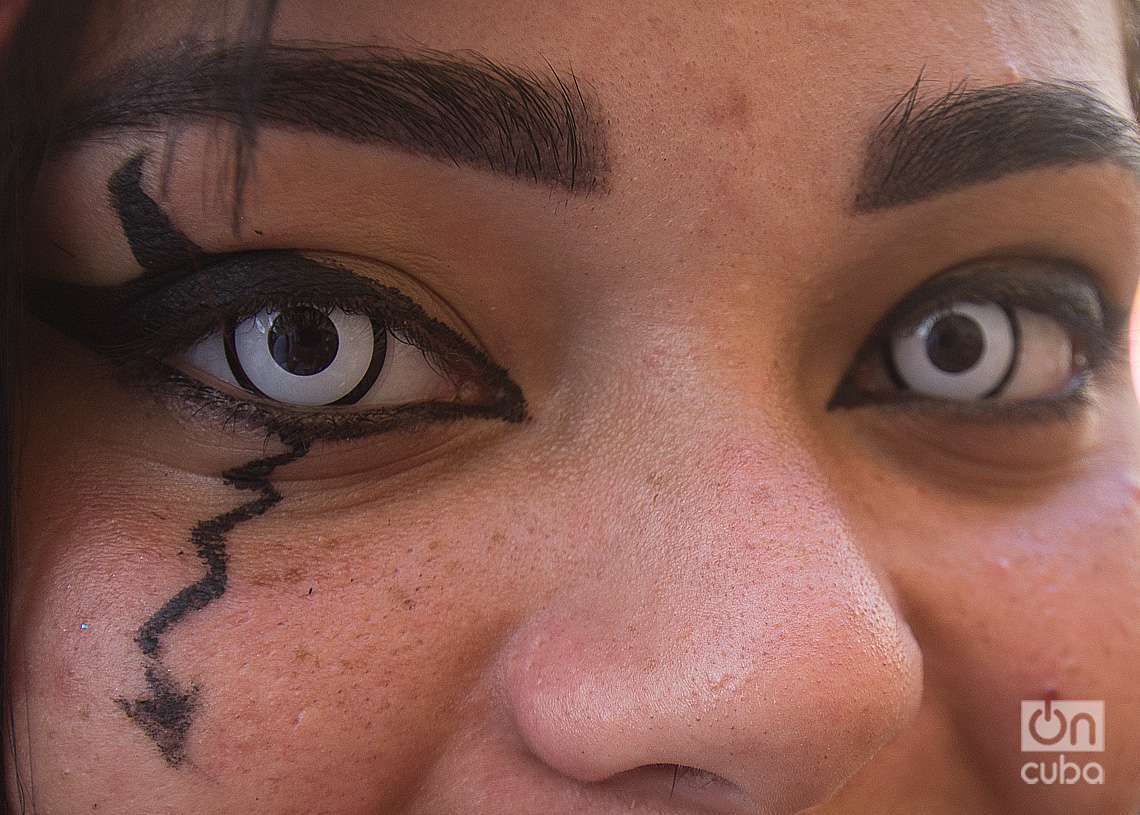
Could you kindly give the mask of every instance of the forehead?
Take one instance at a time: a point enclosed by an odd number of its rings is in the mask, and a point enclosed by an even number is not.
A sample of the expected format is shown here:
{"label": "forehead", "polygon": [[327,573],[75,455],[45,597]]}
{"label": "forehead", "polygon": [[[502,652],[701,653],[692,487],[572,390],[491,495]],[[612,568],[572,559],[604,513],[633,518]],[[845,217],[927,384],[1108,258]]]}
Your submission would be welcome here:
{"label": "forehead", "polygon": [[[280,0],[273,28],[274,38],[319,40],[349,45],[381,44],[407,49],[476,50],[498,61],[541,67],[546,60],[562,68],[569,66],[593,84],[614,90],[651,87],[666,99],[702,96],[713,102],[723,87],[766,103],[849,99],[874,89],[905,87],[924,64],[936,76],[994,82],[1011,77],[1085,80],[1101,84],[1104,94],[1125,102],[1123,20],[1127,0],[923,0],[781,0],[696,4],[684,0],[614,3],[609,0],[484,0],[476,4],[465,0],[338,0],[334,15],[327,5],[299,0]],[[223,0],[190,3],[171,0],[160,6],[150,2],[107,5],[121,18],[99,29],[114,41],[117,53],[143,49],[184,34],[233,34],[251,10],[266,3]],[[630,109],[630,113],[644,113],[644,105]]]}
{"label": "forehead", "polygon": [[[541,69],[546,62],[571,72],[594,92],[604,108],[616,188],[636,211],[687,212],[692,201],[716,202],[727,222],[751,223],[805,213],[820,217],[846,209],[867,138],[883,114],[922,73],[932,94],[963,82],[984,86],[1026,79],[1086,81],[1125,113],[1129,108],[1121,5],[1115,0],[870,0],[769,0],[761,2],[694,3],[683,0],[614,3],[610,0],[569,0],[565,2],[436,0],[379,4],[366,0],[338,3],[338,15],[325,14],[318,4],[283,0],[274,36],[388,44],[407,49],[475,50],[505,64]],[[774,208],[757,199],[756,190],[775,192],[780,204]]]}
{"label": "forehead", "polygon": [[936,76],[996,80],[1015,69],[1022,77],[1083,79],[1113,83],[1103,90],[1113,95],[1125,92],[1121,4],[1116,0],[894,0],[777,0],[700,4],[679,0],[615,3],[604,0],[497,0],[477,3],[455,0],[379,3],[362,0],[338,3],[338,15],[329,15],[321,4],[283,0],[275,31],[278,36],[312,37],[342,42],[371,41],[411,48],[424,45],[445,50],[475,49],[525,64],[573,65],[579,73],[618,92],[624,88],[651,88],[662,98],[723,98],[722,87],[765,103],[849,100],[880,87],[905,87],[923,64]]}
{"label": "forehead", "polygon": [[[408,50],[475,51],[507,66],[543,71],[547,63],[581,81],[603,103],[612,154],[627,176],[648,172],[664,180],[690,169],[711,180],[721,171],[740,181],[756,174],[794,194],[797,176],[856,165],[863,139],[882,114],[923,73],[934,92],[965,81],[983,86],[1023,79],[1071,79],[1089,83],[1123,111],[1129,110],[1121,0],[874,0],[867,2],[809,0],[697,4],[682,0],[618,3],[607,0],[485,0],[476,4],[465,0],[338,0],[335,15],[322,3],[280,0],[272,37],[352,45],[383,45]],[[134,4],[110,29],[114,48],[101,48],[100,61],[154,48],[183,35],[232,37],[256,2]],[[666,159],[679,169],[661,174]]]}
{"label": "forehead", "polygon": [[[700,239],[700,246],[749,244],[779,251],[847,216],[871,131],[921,74],[931,97],[963,83],[977,87],[1032,79],[1081,81],[1128,115],[1122,8],[1116,0],[973,0],[777,1],[698,4],[676,0],[616,4],[608,0],[494,0],[338,1],[334,15],[325,3],[281,0],[272,30],[274,40],[357,46],[381,45],[412,53],[430,49],[462,56],[478,53],[501,65],[542,74],[551,69],[581,84],[600,105],[611,168],[611,192],[605,202],[607,224],[619,224],[623,244]],[[162,50],[181,37],[233,40],[259,2],[126,3],[129,13],[94,29],[92,54],[96,63]],[[325,140],[317,152],[332,157],[335,145]]]}

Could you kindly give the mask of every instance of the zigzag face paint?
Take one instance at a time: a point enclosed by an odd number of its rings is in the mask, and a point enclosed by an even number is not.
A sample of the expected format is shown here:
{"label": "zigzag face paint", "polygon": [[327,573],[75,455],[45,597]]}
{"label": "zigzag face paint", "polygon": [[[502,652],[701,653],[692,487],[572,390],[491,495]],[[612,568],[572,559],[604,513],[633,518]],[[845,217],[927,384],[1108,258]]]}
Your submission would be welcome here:
{"label": "zigzag face paint", "polygon": [[254,491],[257,497],[228,511],[196,525],[191,534],[196,553],[207,569],[204,576],[172,597],[138,629],[135,641],[149,662],[144,673],[149,695],[132,700],[119,698],[114,701],[156,744],[168,763],[176,767],[185,759],[185,740],[198,704],[199,688],[181,686],[162,663],[161,640],[167,630],[190,613],[204,608],[223,595],[227,588],[229,556],[225,538],[242,522],[263,515],[282,500],[282,496],[268,479],[274,469],[304,456],[309,450],[306,442],[285,442],[291,446],[287,452],[253,461],[225,473],[225,482],[237,490]]}
{"label": "zigzag face paint", "polygon": [[[289,449],[283,453],[258,459],[223,473],[224,482],[240,491],[254,492],[255,498],[196,525],[189,535],[195,551],[206,570],[202,577],[166,601],[137,631],[135,640],[147,662],[144,675],[149,694],[135,699],[115,698],[117,706],[154,741],[167,763],[175,767],[184,761],[186,737],[199,703],[199,686],[181,684],[163,663],[162,641],[169,629],[191,613],[205,608],[226,593],[229,558],[227,536],[242,522],[263,515],[283,499],[268,478],[276,468],[304,456],[309,450],[308,442],[280,438]],[[130,159],[109,181],[109,189],[136,261],[150,273],[165,272],[199,260],[205,254],[175,228],[162,210],[141,188],[142,153]]]}

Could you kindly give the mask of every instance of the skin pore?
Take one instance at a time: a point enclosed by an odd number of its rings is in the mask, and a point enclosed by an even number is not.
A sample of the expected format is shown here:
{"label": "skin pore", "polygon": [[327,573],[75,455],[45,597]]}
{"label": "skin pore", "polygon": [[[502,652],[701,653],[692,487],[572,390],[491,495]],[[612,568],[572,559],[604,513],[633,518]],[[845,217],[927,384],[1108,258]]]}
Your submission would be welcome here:
{"label": "skin pore", "polygon": [[[149,83],[144,68],[198,58],[190,78],[238,53],[174,47],[188,38],[233,47],[233,18],[176,4],[93,31],[83,78],[111,77],[96,99],[138,100],[116,119],[95,103],[72,106],[72,141],[48,161],[34,202],[36,267],[27,350],[12,659],[11,787],[40,812],[458,813],[503,812],[1121,813],[1140,809],[1140,701],[1133,674],[1140,647],[1140,417],[1123,362],[1124,313],[1135,292],[1140,220],[1119,14],[1112,2],[768,3],[705,9],[683,3],[601,4],[342,2],[333,16],[314,4],[284,0],[273,26],[254,163],[234,210],[232,132],[209,117],[154,113],[211,101],[229,121],[227,93],[194,97],[193,83]],[[189,349],[270,308],[305,305],[371,316],[435,360],[407,381],[431,383],[421,402],[285,410],[189,363]],[[964,406],[902,396],[881,355],[899,329],[949,301],[1001,305],[1039,358],[1062,333],[1074,347],[1072,389]],[[1019,702],[1038,698],[1105,700],[1104,785],[1028,786],[1020,777]],[[316,42],[350,64],[312,85]],[[1007,372],[1027,393],[1053,369],[1026,362]],[[399,131],[390,112],[412,105],[415,130]]]}

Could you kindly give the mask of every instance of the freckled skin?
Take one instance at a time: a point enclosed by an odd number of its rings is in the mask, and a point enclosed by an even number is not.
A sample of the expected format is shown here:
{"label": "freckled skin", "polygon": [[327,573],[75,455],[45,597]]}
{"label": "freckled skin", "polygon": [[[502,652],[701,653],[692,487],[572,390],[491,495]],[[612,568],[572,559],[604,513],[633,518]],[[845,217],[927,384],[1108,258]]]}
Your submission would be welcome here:
{"label": "freckled skin", "polygon": [[[518,424],[477,421],[314,448],[272,473],[279,504],[226,533],[227,590],[161,633],[161,676],[193,711],[176,768],[114,700],[146,699],[137,630],[164,602],[204,576],[188,530],[235,507],[235,490],[217,475],[286,449],[275,440],[194,422],[118,386],[100,360],[39,325],[29,333],[16,587],[11,685],[16,738],[7,768],[45,813],[583,813],[695,811],[711,772],[753,801],[730,812],[1057,814],[1133,815],[1140,806],[1140,701],[1134,675],[1140,652],[1140,410],[1126,376],[1105,380],[1088,412],[1069,424],[972,428],[876,409],[828,412],[825,405],[870,327],[911,289],[949,266],[1008,247],[1045,249],[1094,267],[1111,297],[1132,300],[1140,226],[1135,187],[1122,172],[1058,169],[865,219],[850,211],[864,137],[921,70],[939,89],[969,77],[980,83],[1047,77],[1092,81],[1122,113],[1129,113],[1115,6],[1106,2],[1006,3],[730,4],[712,11],[697,4],[459,2],[306,4],[286,1],[274,32],[284,38],[474,49],[514,66],[570,65],[606,108],[613,170],[609,193],[574,201],[472,172],[302,134],[263,130],[242,235],[236,239],[213,184],[222,159],[207,126],[182,133],[162,206],[204,249],[307,248],[381,260],[438,292],[524,390],[532,419]],[[105,197],[106,180],[135,150],[164,144],[144,133],[125,146],[100,142],[59,158],[45,173],[34,211],[63,245],[83,249],[78,267],[47,254],[43,267],[74,282],[114,283],[139,270]],[[1106,701],[1105,785],[1030,787],[1020,780],[1019,701],[1054,697]],[[182,35],[202,14],[173,3],[165,15],[131,20],[113,55]]]}
{"label": "freckled skin", "polygon": [[241,523],[261,516],[279,503],[282,497],[269,480],[274,469],[302,458],[308,451],[309,443],[294,441],[285,453],[252,461],[224,474],[224,481],[235,489],[254,493],[257,497],[217,516],[196,525],[190,537],[207,570],[204,576],[172,597],[142,625],[136,635],[136,642],[148,661],[145,677],[149,695],[133,700],[116,698],[115,703],[156,743],[164,759],[172,767],[180,765],[185,759],[185,742],[200,695],[200,687],[181,688],[162,663],[161,637],[173,625],[192,612],[200,611],[224,594],[228,580],[227,569],[229,557],[225,540]]}

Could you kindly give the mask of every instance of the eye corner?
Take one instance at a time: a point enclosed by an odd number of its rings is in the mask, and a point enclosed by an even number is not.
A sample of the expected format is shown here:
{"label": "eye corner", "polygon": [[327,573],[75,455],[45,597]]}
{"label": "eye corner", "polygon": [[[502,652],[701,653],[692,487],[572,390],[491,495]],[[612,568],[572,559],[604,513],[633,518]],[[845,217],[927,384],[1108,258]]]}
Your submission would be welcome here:
{"label": "eye corner", "polygon": [[866,405],[875,401],[869,397],[851,381],[851,375],[847,374],[824,407],[827,412],[851,409]]}

